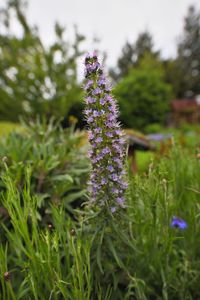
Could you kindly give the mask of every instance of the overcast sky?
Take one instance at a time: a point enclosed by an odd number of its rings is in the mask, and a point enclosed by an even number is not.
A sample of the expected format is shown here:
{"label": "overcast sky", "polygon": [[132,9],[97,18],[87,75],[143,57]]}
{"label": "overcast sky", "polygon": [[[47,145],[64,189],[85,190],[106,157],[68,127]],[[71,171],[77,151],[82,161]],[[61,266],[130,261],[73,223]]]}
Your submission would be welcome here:
{"label": "overcast sky", "polygon": [[183,19],[187,11],[188,6],[194,4],[200,10],[200,0],[98,0],[29,0],[28,13],[28,17],[30,24],[37,24],[39,28],[41,36],[45,43],[48,44],[54,39],[53,26],[57,19],[63,25],[67,27],[69,36],[72,36],[72,32],[73,24],[77,24],[79,31],[87,36],[87,41],[84,46],[86,50],[91,50],[94,44],[92,42],[93,37],[97,36],[100,40],[98,48],[107,52],[107,64],[114,66],[124,44],[126,40],[133,42],[141,31],[148,30],[153,34],[155,45],[155,49],[161,49],[164,57],[174,56],[176,52],[176,47],[177,39],[180,35],[183,27]]}

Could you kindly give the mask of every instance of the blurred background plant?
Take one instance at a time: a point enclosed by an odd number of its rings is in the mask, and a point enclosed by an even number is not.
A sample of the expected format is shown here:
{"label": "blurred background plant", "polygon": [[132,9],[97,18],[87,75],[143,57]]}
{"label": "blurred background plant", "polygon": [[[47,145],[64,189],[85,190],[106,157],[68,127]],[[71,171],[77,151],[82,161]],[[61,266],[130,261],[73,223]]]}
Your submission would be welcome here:
{"label": "blurred background plant", "polygon": [[[45,115],[49,117],[53,116],[57,118],[65,117],[73,104],[81,101],[82,95],[80,84],[77,80],[77,59],[82,53],[80,50],[80,43],[84,40],[84,36],[79,33],[76,27],[74,29],[74,42],[65,41],[63,36],[65,29],[58,23],[55,24],[55,34],[56,38],[54,43],[48,47],[45,47],[39,35],[37,28],[30,26],[25,14],[25,4],[21,1],[15,0],[7,1],[7,7],[1,11],[1,15],[0,22],[1,26],[0,35],[0,99],[0,119],[18,122],[20,116],[29,118],[38,115]],[[13,18],[13,12],[15,13],[17,21],[22,28],[22,36],[18,37],[11,32],[9,28],[11,18]]]}
{"label": "blurred background plant", "polygon": [[164,69],[161,63],[152,56],[152,54],[145,54],[137,67],[133,68],[125,78],[121,79],[115,89],[115,95],[119,102],[120,110],[120,117],[125,127],[132,128],[136,128],[142,130],[147,126],[153,123],[156,123],[162,125],[166,124],[166,122],[169,112],[169,102],[173,97],[172,92],[172,88],[169,84],[164,82]]}
{"label": "blurred background plant", "polygon": [[[82,99],[81,82],[78,69],[78,59],[82,57],[84,43],[87,38],[74,25],[73,37],[66,36],[64,27],[57,22],[54,27],[55,35],[55,41],[48,46],[44,44],[37,26],[30,25],[27,15],[27,2],[20,0],[7,0],[0,11],[0,121],[9,121],[17,123],[21,117],[34,119],[38,115],[48,117],[63,118],[65,126],[69,126],[68,117],[73,114],[78,120],[77,126],[81,128],[85,126],[82,113]],[[173,99],[196,99],[200,93],[199,83],[200,69],[199,57],[200,41],[200,13],[195,6],[189,6],[184,20],[182,34],[179,38],[176,47],[176,57],[163,58],[162,53],[159,49],[155,49],[153,34],[146,30],[140,32],[134,42],[128,41],[123,46],[116,65],[109,70],[110,78],[116,86],[116,94],[119,98],[121,113],[121,121],[126,127],[137,128],[144,131],[146,126],[155,123],[166,126],[180,125],[173,121],[173,111],[170,105]],[[187,119],[194,121],[194,117],[188,118],[188,114],[195,115],[194,111],[189,112],[192,101],[188,111],[182,112],[179,123]],[[14,21],[21,30],[21,34],[17,35],[11,25]],[[199,112],[195,120],[199,123]],[[200,110],[198,105],[194,110]],[[150,110],[149,105],[153,106]]]}

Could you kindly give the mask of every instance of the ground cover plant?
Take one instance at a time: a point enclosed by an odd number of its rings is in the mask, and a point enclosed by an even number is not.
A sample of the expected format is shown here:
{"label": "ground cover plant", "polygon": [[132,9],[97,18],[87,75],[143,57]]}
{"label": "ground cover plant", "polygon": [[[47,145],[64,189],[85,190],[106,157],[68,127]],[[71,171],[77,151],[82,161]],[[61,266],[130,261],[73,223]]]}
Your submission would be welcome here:
{"label": "ground cover plant", "polygon": [[[88,118],[92,118],[91,113],[98,114],[100,124],[95,125],[96,119],[91,121],[90,141],[103,145],[93,147],[93,153],[89,152],[92,160],[100,157],[100,164],[90,164],[86,154],[86,147],[82,140],[82,134],[72,128],[64,130],[52,120],[49,124],[38,122],[28,125],[23,133],[11,134],[2,140],[0,149],[1,165],[1,177],[0,212],[1,216],[0,265],[0,299],[70,299],[74,300],[127,299],[200,299],[198,284],[200,279],[199,235],[200,231],[200,161],[195,149],[189,151],[174,144],[169,152],[160,160],[151,163],[145,173],[133,176],[125,162],[123,139],[120,147],[113,147],[112,140],[106,133],[111,132],[115,139],[121,139],[121,129],[116,127],[116,116],[107,124],[109,105],[102,109],[99,105],[108,105],[102,101],[109,97],[113,108],[115,104],[104,77],[100,78],[102,71],[95,54],[87,57],[86,76],[86,92],[92,93],[86,97],[87,106],[99,104],[89,112]],[[117,164],[101,155],[104,148],[108,149],[104,155],[120,158]],[[93,131],[99,127],[104,134],[91,139]],[[95,180],[89,185],[89,195],[86,191],[88,178]],[[100,172],[101,164],[105,167],[104,172],[96,177],[95,172]],[[113,196],[119,187],[120,200]],[[101,198],[103,194],[109,195],[108,199]],[[129,186],[124,183],[125,176],[128,180]],[[88,77],[88,70],[92,77]],[[112,153],[119,153],[115,157]]]}

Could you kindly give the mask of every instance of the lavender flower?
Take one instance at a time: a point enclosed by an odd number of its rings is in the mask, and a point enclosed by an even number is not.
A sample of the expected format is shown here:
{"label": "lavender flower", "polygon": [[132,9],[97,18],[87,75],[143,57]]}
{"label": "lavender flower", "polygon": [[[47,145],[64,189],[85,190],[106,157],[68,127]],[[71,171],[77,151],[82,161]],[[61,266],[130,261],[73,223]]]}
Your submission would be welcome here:
{"label": "lavender flower", "polygon": [[85,59],[85,73],[86,81],[84,89],[86,94],[86,104],[85,115],[89,128],[89,139],[91,146],[89,153],[92,165],[92,170],[88,184],[88,190],[90,194],[91,203],[100,207],[107,206],[113,214],[117,209],[125,207],[125,198],[124,198],[127,187],[127,183],[125,180],[124,161],[125,155],[125,141],[123,138],[123,133],[117,120],[118,116],[118,110],[116,102],[111,94],[111,89],[106,80],[101,67],[98,61],[96,53],[90,55],[88,53]]}

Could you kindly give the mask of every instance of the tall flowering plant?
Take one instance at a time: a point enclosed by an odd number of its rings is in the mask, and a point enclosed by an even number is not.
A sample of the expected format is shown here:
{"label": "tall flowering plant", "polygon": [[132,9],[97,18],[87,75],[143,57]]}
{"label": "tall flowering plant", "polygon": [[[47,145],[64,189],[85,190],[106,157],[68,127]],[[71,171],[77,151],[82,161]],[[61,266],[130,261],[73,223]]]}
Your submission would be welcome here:
{"label": "tall flowering plant", "polygon": [[90,195],[91,203],[95,205],[107,207],[113,213],[120,208],[125,208],[125,200],[124,196],[127,185],[125,179],[124,162],[126,146],[125,145],[125,139],[119,123],[117,120],[118,116],[118,110],[116,102],[111,93],[111,89],[106,80],[102,67],[99,62],[96,53],[91,54],[93,55],[88,54],[85,59],[85,74],[86,82],[84,88],[86,96],[85,98],[86,106],[84,113],[87,119],[89,140],[91,147],[89,151],[89,155],[92,165],[92,170],[90,175],[90,179],[88,183],[88,190]]}

